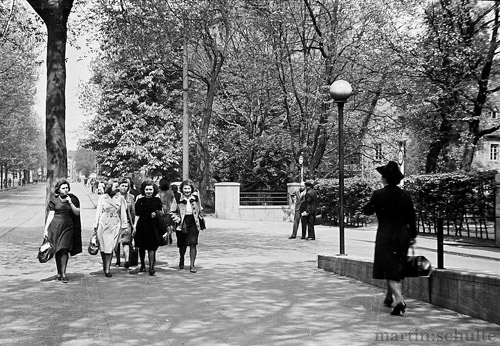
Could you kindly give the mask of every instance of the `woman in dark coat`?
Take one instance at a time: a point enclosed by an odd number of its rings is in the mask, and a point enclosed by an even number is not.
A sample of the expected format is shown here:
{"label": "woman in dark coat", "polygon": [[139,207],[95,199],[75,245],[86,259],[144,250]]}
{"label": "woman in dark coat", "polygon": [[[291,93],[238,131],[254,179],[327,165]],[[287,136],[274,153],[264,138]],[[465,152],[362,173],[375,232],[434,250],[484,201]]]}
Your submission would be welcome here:
{"label": "woman in dark coat", "polygon": [[78,198],[74,195],[70,193],[70,183],[64,179],[56,183],[54,193],[51,197],[48,205],[49,211],[46,222],[44,232],[44,236],[48,239],[54,250],[57,270],[56,281],[68,282],[66,272],[69,255],[73,256],[83,251],[82,250],[80,212],[80,204]]}
{"label": "woman in dark coat", "polygon": [[140,189],[142,196],[138,198],[135,204],[135,214],[138,219],[136,227],[136,232],[134,238],[136,246],[139,248],[139,254],[141,263],[140,272],[145,271],[145,251],[148,250],[149,268],[149,274],[154,276],[155,272],[154,266],[158,247],[166,244],[163,238],[165,232],[162,214],[162,203],[159,197],[156,196],[158,192],[158,187],[152,181],[148,180],[142,183]]}
{"label": "woman in dark coat", "polygon": [[409,246],[415,243],[416,233],[416,221],[415,212],[410,194],[397,186],[404,177],[395,161],[391,161],[385,166],[378,167],[377,170],[382,176],[383,189],[375,190],[369,202],[364,208],[364,212],[368,215],[376,213],[378,221],[378,226],[376,238],[373,272],[373,278],[387,280],[388,289],[384,304],[389,307],[395,302],[395,306],[391,313],[393,315],[400,315],[405,312],[406,306],[402,296],[402,280],[404,279],[403,266],[405,262]]}

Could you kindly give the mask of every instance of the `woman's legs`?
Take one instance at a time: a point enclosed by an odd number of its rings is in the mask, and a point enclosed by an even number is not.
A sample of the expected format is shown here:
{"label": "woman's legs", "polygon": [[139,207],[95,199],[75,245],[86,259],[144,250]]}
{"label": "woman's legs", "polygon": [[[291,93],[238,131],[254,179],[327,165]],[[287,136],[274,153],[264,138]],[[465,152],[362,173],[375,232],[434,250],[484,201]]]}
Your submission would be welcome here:
{"label": "woman's legs", "polygon": [[68,250],[66,249],[60,249],[55,255],[55,260],[56,264],[57,272],[56,280],[60,280],[63,279],[63,282],[67,283],[66,271],[68,260]]}
{"label": "woman's legs", "polygon": [[116,264],[114,265],[119,266],[120,266],[121,263],[120,258],[120,249],[121,245],[122,244],[118,243],[115,250],[116,260]]}
{"label": "woman's legs", "polygon": [[123,246],[123,250],[125,262],[124,266],[128,269],[130,264],[129,265],[130,257],[130,247],[129,243],[124,243]]}
{"label": "woman's legs", "polygon": [[149,273],[150,275],[154,275],[155,273],[154,266],[155,264],[156,250],[148,250],[149,268]]}
{"label": "woman's legs", "polygon": [[190,245],[190,271],[194,273],[196,272],[195,263],[197,253],[197,249],[196,245]]}
{"label": "woman's legs", "polygon": [[61,280],[61,258],[60,251],[57,251],[55,255],[55,260],[57,271],[56,281],[57,280]]}
{"label": "woman's legs", "polygon": [[386,280],[387,289],[386,294],[386,296],[384,300],[384,305],[385,305],[389,307],[392,305],[393,301],[393,293],[390,285],[390,281],[388,280]]}
{"label": "woman's legs", "polygon": [[111,277],[110,269],[112,260],[112,253],[105,253],[101,252],[101,256],[103,261],[103,270],[104,272],[106,277]]}
{"label": "woman's legs", "polygon": [[388,280],[389,282],[389,288],[394,296],[395,300],[395,303],[399,303],[403,301],[402,290],[402,285],[401,281]]}
{"label": "woman's legs", "polygon": [[141,264],[140,269],[141,273],[143,271],[145,271],[145,249],[141,248],[139,248],[139,255]]}
{"label": "woman's legs", "polygon": [[402,285],[401,281],[399,281],[389,280],[390,289],[391,289],[394,296],[396,305],[393,309],[391,313],[391,315],[401,315],[405,312],[406,308],[406,304],[403,300],[402,291]]}
{"label": "woman's legs", "polygon": [[179,253],[180,257],[179,264],[179,269],[183,269],[184,267],[184,259],[187,247],[185,246],[181,247],[179,247]]}

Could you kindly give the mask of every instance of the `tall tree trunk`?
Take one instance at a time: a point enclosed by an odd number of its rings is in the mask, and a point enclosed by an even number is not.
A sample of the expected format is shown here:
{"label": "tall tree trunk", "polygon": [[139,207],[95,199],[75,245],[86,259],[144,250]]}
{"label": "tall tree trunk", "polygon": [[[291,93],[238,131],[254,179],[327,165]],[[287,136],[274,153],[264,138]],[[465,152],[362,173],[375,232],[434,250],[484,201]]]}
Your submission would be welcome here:
{"label": "tall tree trunk", "polygon": [[200,160],[199,170],[200,182],[200,191],[202,203],[209,206],[213,206],[214,201],[210,200],[208,197],[207,191],[210,184],[210,162],[209,139],[209,131],[214,100],[217,93],[217,81],[223,64],[225,59],[223,54],[218,51],[213,55],[212,67],[209,78],[207,81],[207,93],[201,126],[200,127],[198,136],[199,138],[197,147]]}
{"label": "tall tree trunk", "polygon": [[445,114],[443,117],[440,127],[439,131],[440,133],[437,139],[432,143],[431,143],[429,151],[427,155],[425,170],[427,174],[437,172],[437,164],[439,156],[443,149],[449,144],[452,130],[452,125]]}
{"label": "tall tree trunk", "polygon": [[46,196],[47,204],[56,181],[67,177],[67,152],[65,132],[65,102],[66,68],[65,64],[67,36],[67,21],[73,4],[73,0],[27,0],[29,3],[46,24],[48,36],[47,43],[47,80],[46,103],[46,140],[47,162],[47,191]]}

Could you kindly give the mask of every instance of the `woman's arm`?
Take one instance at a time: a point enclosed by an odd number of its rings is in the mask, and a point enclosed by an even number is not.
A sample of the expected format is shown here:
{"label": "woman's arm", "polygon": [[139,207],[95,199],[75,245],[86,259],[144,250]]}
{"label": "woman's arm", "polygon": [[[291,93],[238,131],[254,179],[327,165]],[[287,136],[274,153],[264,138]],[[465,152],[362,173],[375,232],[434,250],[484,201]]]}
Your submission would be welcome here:
{"label": "woman's arm", "polygon": [[67,199],[70,206],[74,215],[79,216],[80,214],[80,210],[79,205],[74,204],[79,202],[76,202],[76,195],[75,197],[75,201],[69,194],[67,198]]}
{"label": "woman's arm", "polygon": [[48,216],[45,224],[44,231],[44,237],[47,237],[48,235],[48,228],[54,217],[56,211],[50,210],[48,214]]}
{"label": "woman's arm", "polygon": [[97,231],[98,226],[102,211],[102,207],[104,195],[101,195],[98,200],[97,208],[94,223],[94,231]]}

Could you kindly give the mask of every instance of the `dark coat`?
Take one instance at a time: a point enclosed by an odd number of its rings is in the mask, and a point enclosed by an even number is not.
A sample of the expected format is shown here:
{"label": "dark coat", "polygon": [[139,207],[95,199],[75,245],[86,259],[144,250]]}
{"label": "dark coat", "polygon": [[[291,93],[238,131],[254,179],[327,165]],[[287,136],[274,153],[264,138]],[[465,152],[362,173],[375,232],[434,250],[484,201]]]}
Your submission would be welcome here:
{"label": "dark coat", "polygon": [[[80,215],[76,215],[72,214],[73,226],[73,243],[72,248],[70,251],[70,256],[74,256],[82,252],[82,247],[81,224],[81,220]],[[69,193],[72,203],[76,206],[74,207],[80,208],[80,203],[78,198],[73,194]]]}
{"label": "dark coat", "polygon": [[301,203],[301,212],[306,212],[309,214],[315,215],[316,214],[317,206],[317,193],[312,187],[308,187],[305,196],[303,203]]}
{"label": "dark coat", "polygon": [[[135,239],[135,245],[141,249],[152,250],[157,250],[158,246],[167,245],[163,238],[163,234],[166,230],[166,226],[163,217],[156,212],[162,212],[162,204],[160,198],[154,196],[150,198],[142,197],[137,200],[135,204],[135,210],[136,214],[139,218],[137,222]],[[150,217],[152,213],[157,213],[155,218]]]}
{"label": "dark coat", "polygon": [[364,213],[368,215],[376,213],[378,221],[378,226],[376,239],[373,278],[378,279],[399,280],[404,278],[402,270],[406,257],[410,240],[416,238],[416,220],[414,207],[409,193],[394,185],[388,185],[381,189],[374,191],[368,204],[363,209]]}

